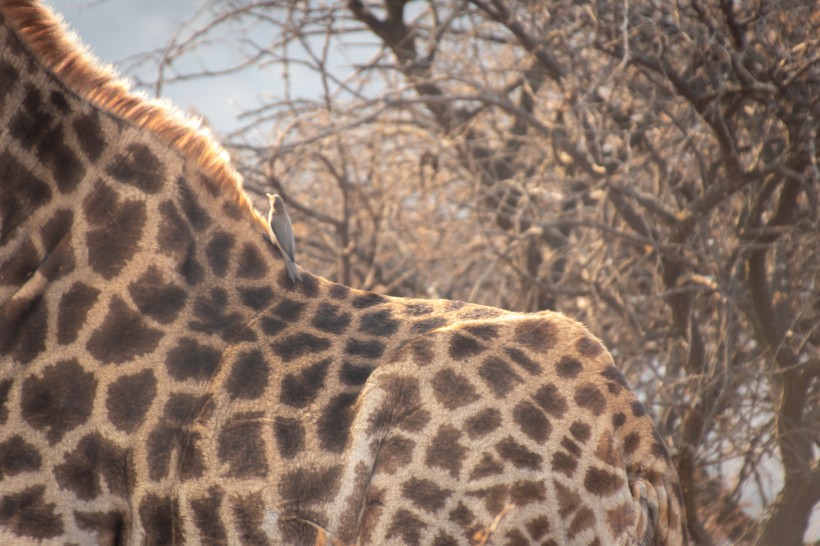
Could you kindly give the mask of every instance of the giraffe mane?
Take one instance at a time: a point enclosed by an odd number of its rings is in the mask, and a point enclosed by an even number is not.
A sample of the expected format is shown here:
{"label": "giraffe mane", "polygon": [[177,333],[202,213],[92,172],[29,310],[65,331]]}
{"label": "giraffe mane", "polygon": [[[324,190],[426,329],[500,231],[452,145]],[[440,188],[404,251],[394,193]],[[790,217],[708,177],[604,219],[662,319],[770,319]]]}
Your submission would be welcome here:
{"label": "giraffe mane", "polygon": [[184,113],[164,99],[153,99],[141,92],[133,90],[130,82],[119,75],[112,66],[101,63],[75,33],[69,29],[64,20],[50,9],[33,0],[0,0],[0,6],[11,27],[49,70],[73,92],[83,97],[99,108],[113,113],[126,121],[150,132],[162,143],[175,149],[185,158],[194,162],[204,174],[215,180],[225,195],[232,197],[241,208],[247,208],[253,219],[264,229],[265,221],[251,203],[243,189],[243,180],[232,164],[228,153],[203,124],[201,119]]}

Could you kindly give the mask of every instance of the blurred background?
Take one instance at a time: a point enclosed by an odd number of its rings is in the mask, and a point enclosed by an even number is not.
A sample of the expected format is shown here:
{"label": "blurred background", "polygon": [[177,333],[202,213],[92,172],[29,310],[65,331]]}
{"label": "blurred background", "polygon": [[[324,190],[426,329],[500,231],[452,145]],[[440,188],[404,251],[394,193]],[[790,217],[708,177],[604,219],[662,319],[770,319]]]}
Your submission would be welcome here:
{"label": "blurred background", "polygon": [[697,544],[789,545],[820,541],[820,352],[820,166],[820,6],[815,2],[710,0],[661,3],[648,0],[613,2],[498,0],[225,0],[51,1],[100,59],[113,63],[146,94],[169,97],[177,107],[202,117],[232,154],[260,211],[267,211],[264,191],[283,194],[295,226],[299,263],[315,273],[352,286],[400,296],[453,298],[523,311],[557,310],[580,320],[605,341],[667,441],[681,477],[691,533]]}

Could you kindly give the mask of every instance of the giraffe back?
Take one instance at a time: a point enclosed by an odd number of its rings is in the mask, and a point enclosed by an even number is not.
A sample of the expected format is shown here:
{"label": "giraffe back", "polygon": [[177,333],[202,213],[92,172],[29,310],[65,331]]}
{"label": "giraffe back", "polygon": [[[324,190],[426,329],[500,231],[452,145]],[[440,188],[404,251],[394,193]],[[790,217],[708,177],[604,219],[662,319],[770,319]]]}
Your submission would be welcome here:
{"label": "giraffe back", "polygon": [[350,289],[306,273],[294,285],[225,155],[209,136],[164,105],[137,96],[77,46],[48,11],[34,1],[0,0],[0,544],[686,544],[687,536],[678,480],[662,440],[602,344],[578,323],[558,313],[521,314],[451,301],[398,299]]}

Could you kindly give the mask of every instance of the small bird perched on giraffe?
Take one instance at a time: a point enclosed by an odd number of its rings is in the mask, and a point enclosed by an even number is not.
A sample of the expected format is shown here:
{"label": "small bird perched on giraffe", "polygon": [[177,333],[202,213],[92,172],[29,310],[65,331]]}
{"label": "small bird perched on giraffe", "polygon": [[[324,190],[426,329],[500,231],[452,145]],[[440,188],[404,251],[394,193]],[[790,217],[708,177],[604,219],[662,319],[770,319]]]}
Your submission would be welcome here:
{"label": "small bird perched on giraffe", "polygon": [[270,208],[268,215],[268,234],[272,242],[277,245],[285,260],[287,272],[291,282],[295,283],[297,280],[301,280],[301,276],[295,263],[295,239],[293,233],[291,221],[286,209],[284,201],[278,194],[266,194],[269,200]]}

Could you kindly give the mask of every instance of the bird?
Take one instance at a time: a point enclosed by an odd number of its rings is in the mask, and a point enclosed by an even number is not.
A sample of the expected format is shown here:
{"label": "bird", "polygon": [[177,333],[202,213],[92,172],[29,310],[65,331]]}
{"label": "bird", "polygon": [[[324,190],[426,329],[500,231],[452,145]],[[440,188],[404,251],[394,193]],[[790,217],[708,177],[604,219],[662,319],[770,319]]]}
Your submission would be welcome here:
{"label": "bird", "polygon": [[268,234],[272,242],[275,242],[284,258],[288,276],[293,283],[302,278],[295,263],[295,241],[293,233],[291,221],[286,209],[284,201],[278,194],[266,194],[269,200],[270,206],[270,210],[268,214]]}

